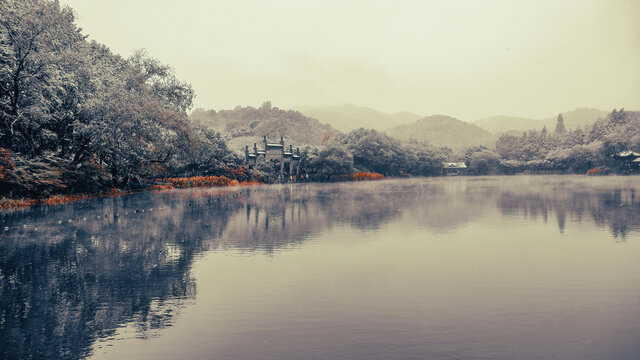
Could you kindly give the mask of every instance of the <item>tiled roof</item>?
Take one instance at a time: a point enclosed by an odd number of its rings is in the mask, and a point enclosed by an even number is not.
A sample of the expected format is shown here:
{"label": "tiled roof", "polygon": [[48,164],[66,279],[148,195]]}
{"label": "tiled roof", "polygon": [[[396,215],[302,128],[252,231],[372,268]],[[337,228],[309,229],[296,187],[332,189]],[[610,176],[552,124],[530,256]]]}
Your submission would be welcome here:
{"label": "tiled roof", "polygon": [[466,164],[463,162],[452,162],[450,163],[443,163],[443,167],[446,168],[467,168]]}

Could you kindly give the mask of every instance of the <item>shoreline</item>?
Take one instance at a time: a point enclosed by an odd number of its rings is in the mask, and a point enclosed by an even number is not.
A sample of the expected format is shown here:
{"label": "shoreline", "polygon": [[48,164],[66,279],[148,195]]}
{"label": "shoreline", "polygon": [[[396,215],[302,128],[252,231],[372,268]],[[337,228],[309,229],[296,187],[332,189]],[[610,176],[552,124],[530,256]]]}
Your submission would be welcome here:
{"label": "shoreline", "polygon": [[198,176],[200,177],[180,178],[171,178],[166,181],[156,181],[153,185],[137,190],[112,188],[105,192],[89,194],[84,193],[70,194],[58,194],[39,199],[33,198],[14,198],[0,197],[0,212],[7,210],[22,209],[42,205],[56,205],[65,204],[82,200],[87,200],[103,198],[113,198],[138,193],[149,191],[157,191],[177,189],[200,188],[223,187],[250,186],[259,186],[265,184],[258,181],[244,181],[232,180],[222,176],[212,176],[206,177]]}
{"label": "shoreline", "polygon": [[[223,187],[250,186],[256,186],[267,185],[267,183],[254,180],[250,181],[242,181],[234,180],[221,176],[195,176],[197,177],[170,178],[163,180],[159,179],[152,185],[138,190],[112,188],[105,192],[89,194],[84,193],[70,194],[60,194],[52,195],[46,198],[39,199],[33,198],[14,198],[0,197],[0,212],[7,210],[22,209],[42,205],[58,205],[65,204],[82,200],[87,200],[103,198],[113,198],[138,193],[150,191],[159,191],[179,189]],[[356,173],[343,176],[343,178],[327,182],[341,182],[345,180],[349,182],[372,181],[384,179],[400,179],[415,178],[411,176],[385,176],[375,173]],[[455,178],[462,177],[495,176],[521,176],[580,175],[590,177],[597,177],[613,175],[621,175],[619,174],[547,174],[543,173],[533,174],[528,174],[499,174],[477,175],[466,175],[450,176]],[[448,177],[446,176],[434,176],[437,177]],[[309,181],[312,182],[323,183],[316,181]]]}

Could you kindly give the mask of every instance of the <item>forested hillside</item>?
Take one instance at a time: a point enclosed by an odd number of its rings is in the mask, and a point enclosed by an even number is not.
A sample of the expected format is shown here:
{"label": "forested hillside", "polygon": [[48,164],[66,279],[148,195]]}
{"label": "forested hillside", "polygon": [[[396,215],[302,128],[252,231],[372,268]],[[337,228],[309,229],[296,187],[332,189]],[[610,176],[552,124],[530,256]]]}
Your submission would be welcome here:
{"label": "forested hillside", "polygon": [[388,130],[387,133],[392,136],[405,141],[411,140],[426,141],[437,146],[445,146],[457,151],[470,146],[481,145],[491,145],[495,139],[490,133],[472,124],[450,117],[442,115],[433,115],[416,121],[412,123],[397,126]]}
{"label": "forested hillside", "polygon": [[210,128],[223,134],[229,142],[229,147],[236,151],[261,140],[266,135],[269,140],[279,140],[282,135],[287,143],[295,146],[314,145],[320,145],[326,138],[340,134],[336,129],[315,119],[306,116],[297,111],[283,110],[273,106],[267,101],[260,108],[246,107],[237,107],[232,110],[209,110],[195,109],[190,116],[192,120],[204,127]]}
{"label": "forested hillside", "polygon": [[305,148],[303,152],[301,161],[305,172],[309,173],[314,180],[322,181],[331,180],[349,175],[354,172],[372,172],[388,176],[433,176],[441,174],[442,162],[449,160],[452,155],[450,149],[436,147],[424,142],[403,142],[377,130],[361,128],[332,138],[319,147]]}
{"label": "forested hillside", "polygon": [[627,161],[616,160],[616,155],[623,151],[631,151],[640,152],[640,112],[622,110],[614,110],[605,117],[598,120],[592,126],[585,128],[567,129],[562,115],[558,116],[552,130],[528,130],[519,135],[504,134],[495,142],[495,148],[479,147],[467,149],[465,156],[466,163],[477,173],[503,173],[510,174],[524,172],[544,172],[583,173],[590,171],[597,173],[607,172],[630,173],[639,172],[638,165]]}
{"label": "forested hillside", "polygon": [[318,106],[307,105],[295,107],[295,109],[306,115],[317,119],[324,123],[329,124],[340,131],[347,132],[360,128],[366,128],[375,129],[381,131],[398,125],[413,122],[422,116],[407,112],[401,112],[390,114],[373,109],[365,107],[347,104],[341,105],[332,105]]}

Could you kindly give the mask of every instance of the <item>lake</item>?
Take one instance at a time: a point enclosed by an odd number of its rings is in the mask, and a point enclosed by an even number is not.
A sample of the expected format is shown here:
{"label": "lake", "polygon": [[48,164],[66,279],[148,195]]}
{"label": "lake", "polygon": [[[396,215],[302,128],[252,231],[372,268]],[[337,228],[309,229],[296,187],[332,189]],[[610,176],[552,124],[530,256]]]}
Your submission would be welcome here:
{"label": "lake", "polygon": [[397,179],[358,183],[270,185],[261,187],[171,190],[0,213],[0,359],[15,359],[475,359],[640,359],[640,177],[517,176],[513,177],[456,177]]}

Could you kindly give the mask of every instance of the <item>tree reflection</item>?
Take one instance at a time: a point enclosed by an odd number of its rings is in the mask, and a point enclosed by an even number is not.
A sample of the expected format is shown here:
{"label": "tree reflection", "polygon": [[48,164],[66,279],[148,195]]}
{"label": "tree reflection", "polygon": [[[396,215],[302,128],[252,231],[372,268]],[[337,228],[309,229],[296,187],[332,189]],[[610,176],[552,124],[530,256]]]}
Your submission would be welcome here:
{"label": "tree reflection", "polygon": [[407,199],[400,197],[383,205],[371,207],[365,211],[357,211],[377,200],[362,192],[345,193],[332,188],[312,192],[312,187],[280,186],[265,190],[193,190],[137,195],[114,199],[97,200],[50,208],[44,207],[2,214],[2,228],[9,227],[0,236],[0,357],[5,359],[54,358],[78,359],[88,356],[95,339],[111,336],[121,324],[133,323],[143,338],[151,330],[169,326],[180,307],[195,298],[196,286],[189,269],[195,256],[208,250],[233,248],[270,253],[303,242],[309,234],[329,228],[335,224],[348,223],[361,228],[373,227],[398,215],[397,209]]}
{"label": "tree reflection", "polygon": [[[125,322],[134,322],[141,333],[170,325],[174,314],[184,302],[195,297],[196,285],[189,271],[194,255],[205,250],[212,244],[206,240],[209,234],[218,233],[226,226],[228,214],[241,206],[236,202],[219,202],[208,208],[218,216],[208,216],[206,223],[201,221],[204,208],[188,205],[191,200],[145,199],[133,197],[90,202],[81,209],[82,205],[48,209],[35,209],[19,218],[16,214],[5,216],[3,224],[11,228],[3,234],[0,249],[1,290],[0,303],[0,357],[8,359],[49,358],[81,358],[87,355],[94,339],[111,335],[119,325]],[[29,224],[19,225],[26,218]]]}
{"label": "tree reflection", "polygon": [[613,237],[624,241],[630,232],[640,230],[640,202],[635,195],[635,188],[617,188],[592,191],[581,189],[568,190],[564,188],[561,189],[547,189],[543,191],[533,191],[525,193],[506,192],[500,195],[497,201],[498,206],[504,215],[521,214],[525,217],[534,219],[542,216],[546,223],[550,214],[555,214],[559,231],[564,232],[567,220],[581,223],[587,215],[597,226],[608,227]]}
{"label": "tree reflection", "polygon": [[434,231],[447,231],[458,228],[487,214],[496,205],[505,216],[522,215],[528,218],[556,219],[561,233],[568,221],[582,221],[587,216],[599,225],[609,227],[614,235],[623,239],[640,224],[640,206],[633,190],[623,187],[592,191],[576,186],[525,186],[497,180],[459,178],[404,180],[356,184],[314,184],[280,185],[257,188],[187,190],[138,194],[122,198],[95,200],[54,207],[45,207],[0,214],[0,359],[52,358],[76,359],[88,356],[95,340],[113,335],[123,324],[133,324],[141,337],[147,337],[150,331],[170,326],[181,309],[195,299],[197,287],[190,270],[195,257],[207,251],[233,249],[246,252],[261,252],[272,256],[303,243],[313,235],[338,226],[350,226],[360,231],[374,231],[388,223],[400,221]]}

